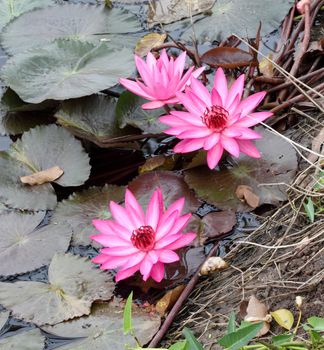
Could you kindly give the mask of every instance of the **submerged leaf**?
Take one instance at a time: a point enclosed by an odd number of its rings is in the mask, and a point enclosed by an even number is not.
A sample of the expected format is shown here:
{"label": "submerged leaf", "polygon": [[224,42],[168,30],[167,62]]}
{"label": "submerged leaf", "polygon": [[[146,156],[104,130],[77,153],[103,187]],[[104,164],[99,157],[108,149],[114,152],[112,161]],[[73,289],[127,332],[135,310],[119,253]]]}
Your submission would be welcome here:
{"label": "submerged leaf", "polygon": [[0,234],[0,275],[7,276],[28,272],[48,264],[56,252],[64,252],[68,249],[72,233],[72,229],[68,225],[60,223],[43,226],[39,228],[37,227],[43,220],[45,213],[29,214],[25,214],[10,212],[9,214],[0,214],[0,221],[2,222]]}
{"label": "submerged leaf", "polygon": [[[95,304],[90,315],[67,322],[61,323],[51,327],[48,326],[43,329],[62,337],[71,337],[71,335],[78,337],[86,337],[59,348],[61,350],[87,350],[91,349],[102,350],[112,349],[117,350],[124,350],[128,346],[131,348],[137,345],[133,336],[129,335],[124,335],[123,330],[123,317],[122,306],[111,303],[100,303]],[[132,314],[132,318],[134,326],[134,333],[142,345],[148,343],[158,330],[161,322],[159,315],[148,313],[138,307],[134,307]]]}
{"label": "submerged leaf", "polygon": [[72,194],[68,199],[59,202],[51,220],[54,223],[67,222],[73,229],[72,245],[87,245],[91,244],[98,247],[97,242],[91,241],[89,237],[97,233],[97,231],[92,224],[92,219],[110,219],[111,215],[109,209],[109,202],[112,200],[118,202],[122,201],[124,197],[125,188],[113,185],[106,185],[103,187],[92,187],[84,191]]}
{"label": "submerged leaf", "polygon": [[1,350],[43,350],[45,342],[45,336],[41,333],[39,329],[35,328],[35,329],[25,331],[18,334],[0,339],[0,344]]}
{"label": "submerged leaf", "polygon": [[62,100],[80,97],[89,95],[111,87],[117,83],[119,78],[130,75],[133,70],[133,59],[131,50],[126,48],[115,50],[103,43],[96,46],[90,43],[71,40],[57,40],[49,44],[41,47],[34,48],[10,58],[2,69],[2,77],[6,84],[16,92],[24,101],[32,103],[38,103],[47,99]]}
{"label": "submerged leaf", "polygon": [[297,160],[296,153],[293,147],[282,138],[267,131],[261,128],[255,129],[262,133],[263,139],[256,141],[256,145],[261,153],[261,158],[256,159],[243,155],[237,160],[233,160],[233,167],[222,168],[218,171],[211,170],[206,167],[201,167],[188,170],[185,173],[185,180],[196,192],[198,196],[221,209],[231,209],[237,211],[249,211],[253,209],[250,206],[240,201],[235,194],[237,187],[242,185],[249,186],[251,190],[260,200],[259,205],[266,204],[270,204],[277,205],[279,202],[287,199],[286,190],[288,188],[281,183],[289,184],[294,177],[297,167]]}
{"label": "submerged leaf", "polygon": [[86,258],[69,254],[56,254],[51,261],[48,272],[48,283],[28,281],[20,281],[13,283],[0,282],[0,303],[6,308],[10,310],[15,317],[20,318],[28,322],[32,322],[38,325],[50,324],[54,324],[79,316],[89,314],[92,303],[96,300],[109,300],[112,296],[114,285],[110,274],[99,270]]}
{"label": "submerged leaf", "polygon": [[105,41],[109,42],[109,46],[116,48],[127,45],[132,48],[136,40],[134,37],[130,40],[120,34],[141,31],[141,27],[137,17],[126,11],[119,8],[108,9],[103,6],[96,6],[70,3],[36,10],[24,14],[11,23],[5,28],[1,36],[3,48],[10,54],[16,54],[27,50],[34,47],[41,47],[48,44],[56,39],[72,39],[97,44],[101,41]]}

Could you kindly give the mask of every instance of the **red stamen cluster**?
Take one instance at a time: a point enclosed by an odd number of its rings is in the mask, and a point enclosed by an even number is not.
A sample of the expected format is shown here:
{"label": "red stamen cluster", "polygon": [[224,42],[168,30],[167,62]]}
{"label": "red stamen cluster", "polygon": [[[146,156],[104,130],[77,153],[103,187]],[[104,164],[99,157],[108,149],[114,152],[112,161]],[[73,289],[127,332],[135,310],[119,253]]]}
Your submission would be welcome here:
{"label": "red stamen cluster", "polygon": [[150,250],[154,247],[155,239],[155,233],[152,227],[150,226],[142,226],[132,232],[131,241],[134,246],[140,250],[146,251]]}
{"label": "red stamen cluster", "polygon": [[210,107],[207,107],[202,117],[202,119],[206,126],[211,129],[218,131],[221,131],[227,124],[228,117],[229,115],[227,110],[226,110],[222,107],[213,105],[209,108]]}

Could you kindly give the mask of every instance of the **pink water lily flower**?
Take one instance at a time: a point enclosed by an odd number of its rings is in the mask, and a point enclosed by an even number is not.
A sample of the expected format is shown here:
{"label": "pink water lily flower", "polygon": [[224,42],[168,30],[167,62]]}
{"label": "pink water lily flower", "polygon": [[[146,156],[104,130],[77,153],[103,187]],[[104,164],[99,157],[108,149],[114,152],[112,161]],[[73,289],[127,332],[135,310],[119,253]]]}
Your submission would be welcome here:
{"label": "pink water lily flower", "polygon": [[190,82],[192,76],[196,78],[201,74],[204,68],[199,68],[194,71],[194,67],[189,68],[187,72],[184,75],[184,69],[186,58],[186,52],[183,52],[179,57],[174,60],[173,56],[169,59],[166,50],[162,50],[160,57],[156,61],[156,59],[151,52],[148,53],[146,62],[141,58],[135,54],[135,61],[137,69],[144,83],[138,80],[134,81],[126,79],[120,79],[120,83],[127,89],[139,96],[151,101],[142,105],[142,109],[152,109],[159,108],[166,104],[174,104],[179,101],[176,95],[177,92],[183,91]]}
{"label": "pink water lily flower", "polygon": [[196,234],[192,233],[183,234],[182,231],[192,214],[180,215],[184,205],[184,198],[181,198],[175,202],[166,210],[164,208],[161,190],[157,189],[152,195],[145,214],[138,202],[130,190],[126,190],[125,199],[125,208],[112,201],[110,203],[110,209],[113,219],[111,220],[93,220],[93,224],[101,233],[90,237],[104,246],[101,250],[99,255],[92,260],[95,263],[101,264],[100,268],[104,270],[120,268],[116,275],[116,281],[128,278],[137,271],[141,273],[145,282],[151,276],[155,281],[160,282],[164,276],[164,264],[171,263],[179,260],[179,256],[173,251],[187,245],[195,239]]}
{"label": "pink water lily flower", "polygon": [[234,82],[229,90],[223,70],[219,68],[216,73],[211,94],[203,84],[196,79],[192,78],[190,87],[186,88],[185,93],[178,93],[177,96],[187,111],[171,111],[169,115],[160,117],[160,121],[172,127],[164,131],[166,134],[173,135],[182,140],[175,146],[174,151],[178,153],[185,153],[194,151],[199,149],[203,149],[207,151],[207,162],[210,170],[216,167],[225,149],[234,157],[238,157],[241,152],[256,158],[260,157],[260,153],[251,141],[262,137],[257,133],[249,128],[270,117],[272,112],[252,112],[265,96],[266,92],[258,92],[241,101],[244,84],[244,75],[242,75]]}

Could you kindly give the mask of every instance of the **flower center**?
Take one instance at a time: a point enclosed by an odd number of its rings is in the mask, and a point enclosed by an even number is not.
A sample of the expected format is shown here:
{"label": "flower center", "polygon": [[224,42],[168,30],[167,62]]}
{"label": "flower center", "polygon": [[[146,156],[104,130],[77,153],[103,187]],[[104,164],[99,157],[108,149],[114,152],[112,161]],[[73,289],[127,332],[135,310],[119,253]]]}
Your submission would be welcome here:
{"label": "flower center", "polygon": [[206,126],[210,129],[216,130],[217,131],[221,131],[227,124],[228,117],[229,115],[227,110],[226,110],[222,107],[213,105],[209,108],[210,107],[207,107],[203,114],[202,119]]}
{"label": "flower center", "polygon": [[142,226],[137,229],[133,231],[131,237],[131,241],[134,246],[140,250],[145,251],[151,250],[154,246],[155,240],[155,233],[152,227],[150,226]]}

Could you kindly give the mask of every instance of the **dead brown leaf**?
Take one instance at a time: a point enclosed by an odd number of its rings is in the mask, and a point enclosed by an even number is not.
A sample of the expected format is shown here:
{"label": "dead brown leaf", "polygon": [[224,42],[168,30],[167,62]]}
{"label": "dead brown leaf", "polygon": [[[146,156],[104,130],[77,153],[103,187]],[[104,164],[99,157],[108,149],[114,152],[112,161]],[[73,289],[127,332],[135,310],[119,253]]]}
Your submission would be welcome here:
{"label": "dead brown leaf", "polygon": [[61,176],[62,176],[64,172],[60,167],[56,166],[53,167],[39,172],[37,172],[31,175],[25,176],[20,177],[21,182],[25,184],[27,184],[31,186],[40,185],[46,183],[51,182],[57,179]]}
{"label": "dead brown leaf", "polygon": [[185,285],[180,285],[175,288],[167,292],[157,303],[155,308],[158,313],[162,316],[164,316],[168,310],[169,311],[171,309],[180,296],[185,287]]}
{"label": "dead brown leaf", "polygon": [[143,57],[147,55],[151,50],[163,44],[167,37],[167,34],[151,33],[149,33],[140,39],[137,43],[135,48],[135,52],[138,56]]}
{"label": "dead brown leaf", "polygon": [[[316,137],[313,139],[312,144],[312,151],[313,151],[320,154],[321,153],[321,149],[324,144],[324,128],[322,128]],[[316,154],[309,153],[308,160],[314,163],[317,161],[318,157]]]}
{"label": "dead brown leaf", "polygon": [[258,207],[260,202],[260,198],[255,194],[250,186],[243,185],[239,185],[235,191],[237,198],[244,202],[246,202],[249,206],[253,208],[257,208]]}

